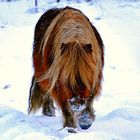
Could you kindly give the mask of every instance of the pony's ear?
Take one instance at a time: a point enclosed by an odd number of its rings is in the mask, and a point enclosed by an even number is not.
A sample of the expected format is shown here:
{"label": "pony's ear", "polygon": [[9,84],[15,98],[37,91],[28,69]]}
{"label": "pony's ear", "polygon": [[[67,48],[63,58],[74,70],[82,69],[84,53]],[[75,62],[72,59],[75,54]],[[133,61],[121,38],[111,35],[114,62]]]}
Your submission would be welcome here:
{"label": "pony's ear", "polygon": [[63,43],[61,45],[61,55],[64,54],[64,53],[66,50],[68,46],[67,44]]}
{"label": "pony's ear", "polygon": [[90,53],[92,53],[92,45],[90,44],[85,44],[84,48],[85,52]]}

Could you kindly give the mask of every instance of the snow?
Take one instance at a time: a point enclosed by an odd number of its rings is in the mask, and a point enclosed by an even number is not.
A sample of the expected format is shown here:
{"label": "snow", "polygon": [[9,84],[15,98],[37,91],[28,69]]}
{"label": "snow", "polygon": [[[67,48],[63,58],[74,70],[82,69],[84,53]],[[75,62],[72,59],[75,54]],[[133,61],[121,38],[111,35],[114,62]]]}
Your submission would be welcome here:
{"label": "snow", "polygon": [[[0,126],[0,140],[32,140],[36,139],[43,140],[73,140],[78,139],[85,140],[140,140],[140,91],[140,54],[139,56],[140,48],[140,39],[139,41],[140,33],[139,27],[140,23],[140,0],[119,0],[113,1],[101,0],[96,3],[97,4],[87,3],[82,0],[82,3],[71,2],[69,1],[68,3],[63,0],[60,4],[40,0],[39,12],[35,14],[33,7],[33,1],[27,1],[22,0],[10,2],[9,3],[0,1]],[[90,19],[95,26],[96,26],[102,37],[105,45],[105,57],[104,78],[102,96],[94,102],[94,106],[96,115],[96,120],[90,128],[86,130],[77,129],[78,133],[74,134],[68,133],[66,129],[62,129],[63,122],[60,110],[57,110],[57,113],[55,117],[49,117],[43,116],[39,111],[37,114],[28,116],[27,112],[29,89],[32,76],[32,60],[31,62],[33,37],[34,31],[34,27],[41,14],[47,9],[54,7],[63,7],[67,5],[81,9]]]}

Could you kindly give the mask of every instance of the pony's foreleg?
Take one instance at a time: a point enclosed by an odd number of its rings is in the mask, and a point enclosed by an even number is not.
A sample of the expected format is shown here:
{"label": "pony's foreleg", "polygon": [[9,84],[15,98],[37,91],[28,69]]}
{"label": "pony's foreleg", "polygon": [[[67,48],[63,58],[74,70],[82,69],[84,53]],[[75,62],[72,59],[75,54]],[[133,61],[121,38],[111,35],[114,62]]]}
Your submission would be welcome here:
{"label": "pony's foreleg", "polygon": [[77,126],[75,120],[74,115],[72,111],[69,106],[69,102],[67,101],[68,102],[63,102],[61,108],[63,114],[64,120],[64,122],[63,127],[76,128]]}
{"label": "pony's foreleg", "polygon": [[92,95],[92,97],[91,95],[89,99],[88,99],[86,108],[83,110],[81,112],[78,117],[78,125],[83,129],[87,129],[91,126],[93,121],[94,121],[95,118],[93,106],[94,95]]}
{"label": "pony's foreleg", "polygon": [[70,128],[75,128],[77,127],[73,111],[71,110],[69,100],[68,100],[66,96],[65,98],[65,94],[62,89],[59,89],[59,92],[57,89],[53,92],[53,96],[56,101],[62,112],[63,118],[64,119],[63,126],[65,128],[67,127],[69,132],[75,132]]}
{"label": "pony's foreleg", "polygon": [[78,122],[79,126],[83,129],[88,129],[92,124],[92,123],[95,119],[93,104],[93,102],[95,98],[96,97],[100,95],[101,85],[101,81],[99,81],[96,85],[94,90],[92,91],[91,92],[91,96],[88,98],[86,107],[80,114],[78,118]]}

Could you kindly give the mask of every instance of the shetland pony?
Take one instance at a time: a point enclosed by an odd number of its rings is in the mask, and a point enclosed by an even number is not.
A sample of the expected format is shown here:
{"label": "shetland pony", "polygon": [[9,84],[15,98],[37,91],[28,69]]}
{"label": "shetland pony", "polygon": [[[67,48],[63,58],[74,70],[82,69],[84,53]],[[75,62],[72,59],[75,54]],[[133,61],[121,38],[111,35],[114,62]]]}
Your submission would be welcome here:
{"label": "shetland pony", "polygon": [[[93,107],[93,102],[94,98],[99,96],[101,92],[101,85],[103,77],[102,71],[104,64],[104,47],[103,42],[97,30],[91,23],[87,17],[80,11],[76,9],[69,7],[57,9],[51,9],[44,13],[36,24],[35,31],[33,47],[33,61],[34,73],[30,90],[29,103],[29,107],[28,112],[34,112],[42,107],[42,111],[44,115],[50,116],[54,116],[55,112],[54,101],[61,108],[64,119],[63,127],[75,128],[79,125],[82,129],[86,129],[90,127],[95,117]],[[72,129],[67,129],[71,132]]]}

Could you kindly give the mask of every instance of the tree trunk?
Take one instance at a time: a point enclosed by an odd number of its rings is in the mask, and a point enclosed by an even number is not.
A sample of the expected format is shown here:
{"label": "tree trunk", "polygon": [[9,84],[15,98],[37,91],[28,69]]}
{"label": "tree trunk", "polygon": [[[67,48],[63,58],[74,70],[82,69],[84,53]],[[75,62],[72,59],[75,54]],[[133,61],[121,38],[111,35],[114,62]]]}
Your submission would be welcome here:
{"label": "tree trunk", "polygon": [[38,1],[36,0],[35,1],[35,7],[39,6],[38,5]]}
{"label": "tree trunk", "polygon": [[35,0],[35,12],[38,12],[38,0]]}

